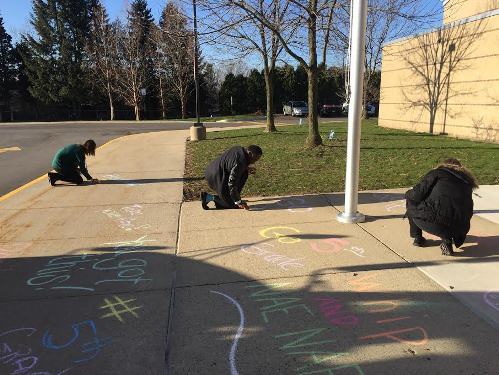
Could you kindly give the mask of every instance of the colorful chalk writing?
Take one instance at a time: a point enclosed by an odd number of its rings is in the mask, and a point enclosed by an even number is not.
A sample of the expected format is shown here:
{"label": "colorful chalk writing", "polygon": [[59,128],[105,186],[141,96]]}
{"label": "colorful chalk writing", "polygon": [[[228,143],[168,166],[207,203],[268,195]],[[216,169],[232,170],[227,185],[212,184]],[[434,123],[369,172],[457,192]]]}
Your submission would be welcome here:
{"label": "colorful chalk writing", "polygon": [[484,302],[494,309],[498,311],[499,311],[499,291],[490,291],[484,294]]}
{"label": "colorful chalk writing", "polygon": [[123,323],[126,321],[120,316],[127,313],[132,315],[137,318],[140,316],[134,311],[140,309],[144,306],[133,306],[133,307],[128,304],[131,302],[133,302],[137,299],[131,299],[123,300],[118,296],[113,295],[111,300],[107,298],[104,299],[105,305],[98,307],[101,309],[108,309],[111,311],[106,314],[101,316],[101,319],[106,318],[113,317]]}
{"label": "colorful chalk writing", "polygon": [[284,207],[290,212],[297,213],[305,212],[309,212],[313,210],[313,208],[307,206],[306,201],[304,198],[296,197],[290,197],[292,198],[288,198],[280,200],[276,203],[277,206]]}
{"label": "colorful chalk writing", "polygon": [[[376,339],[387,339],[405,344],[417,346],[425,345],[429,342],[429,337],[424,327],[417,325],[406,328],[389,329],[373,334],[360,336],[358,340],[367,340],[372,341]],[[376,314],[396,311],[401,304],[401,300],[384,300],[380,301],[367,301],[360,304],[367,307],[367,312],[371,314]],[[349,281],[355,291],[360,292],[375,289],[379,289],[383,284],[369,280],[377,278],[377,274],[369,274]],[[391,317],[384,319],[377,319],[376,324],[387,324],[401,321],[405,321],[411,318],[410,316],[402,316],[400,317]]]}
{"label": "colorful chalk writing", "polygon": [[345,311],[343,304],[339,300],[335,298],[329,297],[315,297],[311,299],[319,303],[319,309],[328,322],[334,325],[341,326],[356,326],[359,322],[359,318],[354,314],[349,311]]}
{"label": "colorful chalk writing", "polygon": [[[350,375],[353,371],[361,375],[365,375],[362,369],[358,364],[334,365],[335,360],[340,357],[346,357],[350,353],[331,351],[330,347],[338,342],[329,336],[331,329],[324,327],[313,327],[301,331],[285,332],[274,336],[280,350],[286,355],[301,359],[306,364],[293,370],[300,375],[313,374],[339,374],[344,370],[349,370]],[[251,290],[249,297],[255,301],[263,304],[260,308],[262,319],[267,324],[275,321],[282,325],[281,314],[292,315],[292,320],[300,319],[300,315],[314,316],[312,310],[306,305],[303,297],[295,295],[293,291],[287,291],[281,288],[291,285],[291,282],[280,283],[249,285],[245,287]]]}
{"label": "colorful chalk writing", "polygon": [[138,204],[135,204],[131,206],[123,207],[118,211],[109,208],[102,211],[106,216],[116,222],[119,227],[127,231],[142,229],[147,229],[151,228],[151,224],[146,224],[138,226],[134,224],[134,221],[137,220],[137,216],[142,215],[142,206]]}
{"label": "colorful chalk writing", "polygon": [[274,250],[273,251],[274,246],[273,244],[264,243],[257,245],[242,245],[241,249],[244,253],[257,256],[269,263],[274,264],[279,268],[285,271],[294,268],[303,268],[304,264],[299,262],[305,258],[293,258],[279,254]]}
{"label": "colorful chalk writing", "polygon": [[[36,275],[27,280],[27,285],[34,287],[37,290],[47,289],[56,290],[77,290],[93,292],[98,285],[114,283],[127,283],[135,285],[152,280],[143,277],[148,264],[146,260],[140,258],[120,259],[119,256],[125,256],[130,252],[118,252],[110,254],[85,254],[73,256],[64,256],[50,259],[43,269],[37,271]],[[72,283],[73,279],[77,279],[77,275],[81,275],[84,272],[94,277],[92,281],[87,281],[87,285],[79,285]],[[86,277],[82,279],[88,280],[90,278]]]}
{"label": "colorful chalk writing", "polygon": [[40,360],[40,356],[36,354],[30,346],[17,344],[12,343],[10,340],[14,341],[16,337],[21,337],[25,339],[31,337],[37,332],[37,328],[16,328],[0,333],[0,369],[3,369],[2,374],[11,375],[22,375],[26,374],[47,375],[61,375],[70,371],[71,367],[65,369],[60,371],[45,371],[41,369],[39,364]]}
{"label": "colorful chalk writing", "polygon": [[[298,234],[301,232],[297,229],[292,227],[282,226],[274,226],[276,227],[271,227],[263,229],[259,231],[260,236],[267,238],[274,238],[278,240],[278,242],[285,244],[291,244],[301,242],[301,239],[292,237],[293,234]],[[283,234],[287,232],[289,234]]]}
{"label": "colorful chalk writing", "polygon": [[[100,353],[101,349],[108,345],[112,338],[101,339],[97,337],[97,332],[95,324],[91,319],[86,321],[80,322],[72,325],[72,333],[69,339],[67,339],[68,335],[60,335],[68,341],[60,341],[57,343],[54,342],[54,335],[47,330],[43,335],[42,339],[42,343],[45,348],[55,350],[59,350],[67,348],[71,346],[78,341],[86,341],[82,337],[89,336],[91,341],[83,343],[80,349],[83,356],[73,360],[73,363],[79,363],[86,362],[96,357]],[[84,332],[90,332],[90,335],[81,333]]]}
{"label": "colorful chalk writing", "polygon": [[310,243],[310,248],[314,251],[320,253],[337,253],[341,251],[349,251],[356,255],[360,257],[365,257],[364,252],[366,251],[362,248],[357,246],[350,246],[349,241],[341,238],[332,237],[330,238],[323,239],[316,241]]}
{"label": "colorful chalk writing", "polygon": [[244,330],[245,322],[245,317],[244,312],[241,305],[232,297],[226,294],[216,291],[209,291],[215,294],[221,295],[230,301],[234,305],[235,305],[239,313],[240,317],[240,321],[239,326],[234,338],[229,355],[229,362],[231,370],[231,375],[237,375],[239,374],[237,370],[236,363],[236,359],[235,359],[237,351],[237,346],[240,338]]}
{"label": "colorful chalk writing", "polygon": [[147,234],[135,240],[126,241],[110,242],[100,244],[103,246],[112,246],[115,251],[114,253],[118,255],[138,250],[142,247],[147,243],[154,242],[158,242],[153,239],[147,239]]}

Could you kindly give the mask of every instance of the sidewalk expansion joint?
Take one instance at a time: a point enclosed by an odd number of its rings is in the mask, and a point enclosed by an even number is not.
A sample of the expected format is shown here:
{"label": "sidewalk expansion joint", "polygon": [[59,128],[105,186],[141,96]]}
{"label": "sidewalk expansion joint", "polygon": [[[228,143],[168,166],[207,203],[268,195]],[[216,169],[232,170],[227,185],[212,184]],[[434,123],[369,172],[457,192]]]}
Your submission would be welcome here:
{"label": "sidewalk expansion joint", "polygon": [[[119,206],[127,206],[133,203],[108,203],[104,204],[80,205],[69,205],[49,207],[31,207],[22,209],[8,208],[0,208],[0,211],[23,211],[38,210],[55,209],[78,208],[98,207]],[[180,201],[171,202],[167,201],[161,201],[157,202],[137,202],[132,204],[147,205],[158,205],[162,204],[173,205],[177,205],[183,203]]]}
{"label": "sidewalk expansion joint", "polygon": [[36,298],[18,298],[12,299],[0,300],[0,304],[6,303],[19,302],[39,301],[54,300],[60,300],[68,298],[77,298],[88,297],[105,296],[111,294],[116,295],[120,295],[142,293],[148,293],[166,291],[172,287],[160,287],[162,288],[157,288],[137,290],[136,289],[132,290],[116,291],[111,290],[107,291],[99,292],[94,292],[86,294],[76,294],[56,296],[51,296]]}
{"label": "sidewalk expansion joint", "polygon": [[[172,332],[172,328],[174,312],[175,301],[176,279],[176,271],[173,271],[172,275],[172,279],[170,293],[170,300],[168,317],[167,324],[167,328],[165,340],[165,373],[169,375],[169,365],[171,345],[172,340],[171,338]],[[178,255],[178,251],[180,239],[181,227],[181,220],[182,214],[183,202],[181,202],[178,209],[177,229],[175,245],[175,257],[179,256]]]}
{"label": "sidewalk expansion joint", "polygon": [[[379,270],[379,268],[373,268],[366,265],[364,269],[355,269],[355,271],[346,270],[344,271],[340,270],[336,272],[316,272],[312,274],[305,274],[288,276],[276,277],[272,277],[253,279],[238,280],[221,282],[217,283],[207,283],[188,285],[181,285],[174,287],[177,289],[184,289],[200,287],[211,286],[217,286],[235,284],[248,283],[264,281],[270,280],[274,280],[293,279],[310,277],[323,276],[330,276],[343,274],[354,273],[369,272],[375,270]],[[396,268],[416,268],[416,266],[410,262],[405,266],[400,266]]]}

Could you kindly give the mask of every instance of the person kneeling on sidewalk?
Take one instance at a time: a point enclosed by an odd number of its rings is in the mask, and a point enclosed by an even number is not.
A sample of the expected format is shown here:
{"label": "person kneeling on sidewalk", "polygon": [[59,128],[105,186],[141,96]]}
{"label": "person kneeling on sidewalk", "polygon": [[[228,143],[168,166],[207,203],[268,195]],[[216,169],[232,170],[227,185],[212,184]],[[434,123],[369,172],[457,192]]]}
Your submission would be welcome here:
{"label": "person kneeling on sidewalk", "polygon": [[414,239],[413,246],[424,246],[426,240],[422,235],[422,231],[438,236],[442,239],[440,247],[443,255],[453,255],[452,241],[459,248],[464,242],[470,227],[470,221],[473,214],[472,190],[478,188],[476,180],[472,174],[466,169],[462,165],[457,159],[449,158],[437,167],[426,174],[418,184],[405,193],[407,213],[410,227],[410,236]]}
{"label": "person kneeling on sidewalk", "polygon": [[255,145],[251,145],[246,148],[239,146],[232,147],[210,163],[205,172],[205,178],[209,186],[216,191],[218,195],[213,195],[206,192],[201,192],[201,201],[203,209],[209,209],[208,202],[214,201],[216,209],[230,209],[234,208],[249,209],[248,204],[241,199],[240,194],[247,180],[248,174],[252,174],[256,171],[251,165],[260,159],[263,153],[261,148]]}
{"label": "person kneeling on sidewalk", "polygon": [[79,185],[83,183],[83,179],[80,174],[80,173],[93,183],[99,183],[98,179],[94,179],[89,173],[86,166],[86,155],[95,155],[96,144],[94,140],[87,140],[83,145],[77,144],[68,145],[57,151],[52,162],[52,166],[55,172],[48,172],[48,178],[50,183],[53,187],[56,181],[63,181],[73,183]]}

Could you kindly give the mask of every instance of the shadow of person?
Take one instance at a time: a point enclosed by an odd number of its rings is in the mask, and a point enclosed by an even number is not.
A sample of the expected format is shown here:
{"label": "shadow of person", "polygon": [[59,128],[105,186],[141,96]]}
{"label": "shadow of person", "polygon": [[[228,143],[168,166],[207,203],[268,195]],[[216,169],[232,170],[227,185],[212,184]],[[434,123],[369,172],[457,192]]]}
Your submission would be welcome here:
{"label": "shadow of person", "polygon": [[458,257],[487,257],[499,255],[499,236],[483,236],[483,237],[472,235],[468,235],[464,244],[461,246],[460,251],[456,251],[454,255]]}
{"label": "shadow of person", "polygon": [[[316,274],[311,270],[299,277],[257,281],[253,276],[222,265],[202,261],[189,257],[141,250],[140,245],[133,251],[125,247],[116,247],[114,252],[71,255],[6,258],[0,264],[0,303],[2,314],[0,322],[0,373],[13,374],[21,363],[31,373],[59,373],[125,375],[148,374],[252,374],[267,375],[300,373],[305,374],[383,374],[459,373],[466,369],[482,373],[493,373],[499,364],[496,354],[499,338],[483,321],[473,321],[474,334],[455,328],[477,318],[445,291],[420,289],[401,275],[394,284],[394,271]],[[467,349],[465,353],[460,349],[464,344]],[[455,319],[447,319],[451,312]]]}
{"label": "shadow of person", "polygon": [[[341,205],[344,203],[344,193],[326,193],[322,194],[292,195],[281,197],[248,198],[248,202],[264,202],[251,205],[251,209],[255,211],[278,210],[282,210],[286,209],[295,212],[305,212],[314,208]],[[400,193],[370,192],[359,192],[359,204],[366,204],[397,201],[404,199],[404,194]],[[375,216],[371,221],[387,218],[398,217],[403,217],[403,215]]]}

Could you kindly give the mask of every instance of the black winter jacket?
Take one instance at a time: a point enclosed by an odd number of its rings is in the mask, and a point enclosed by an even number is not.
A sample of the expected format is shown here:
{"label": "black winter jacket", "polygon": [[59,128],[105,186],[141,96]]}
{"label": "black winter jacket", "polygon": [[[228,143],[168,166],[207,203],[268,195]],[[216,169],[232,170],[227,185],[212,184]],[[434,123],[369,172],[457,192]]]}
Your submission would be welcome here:
{"label": "black winter jacket", "polygon": [[462,245],[470,228],[470,221],[473,214],[473,206],[472,193],[473,183],[467,175],[460,171],[445,167],[439,167],[428,172],[419,183],[411,189],[406,192],[405,196],[407,200],[407,215],[427,222],[437,224],[448,228],[457,247]]}
{"label": "black winter jacket", "polygon": [[240,191],[247,178],[249,161],[243,147],[239,146],[234,146],[226,151],[216,159],[209,164],[205,172],[205,177],[210,187],[217,191],[217,192],[222,199],[229,203],[234,203],[240,201]]}

